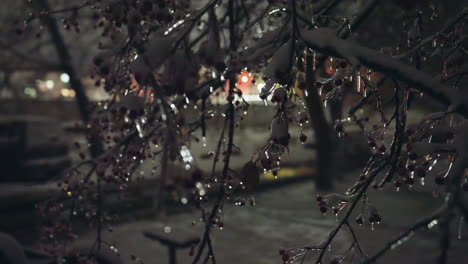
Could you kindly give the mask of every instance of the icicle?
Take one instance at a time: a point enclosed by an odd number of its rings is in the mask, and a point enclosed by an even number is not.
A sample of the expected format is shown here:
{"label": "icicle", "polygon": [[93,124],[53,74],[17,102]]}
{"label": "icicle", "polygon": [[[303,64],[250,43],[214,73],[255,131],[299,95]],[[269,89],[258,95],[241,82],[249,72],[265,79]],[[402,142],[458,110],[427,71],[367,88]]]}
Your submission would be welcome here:
{"label": "icicle", "polygon": [[431,171],[436,163],[438,162],[438,159],[436,158],[433,163],[429,166],[428,170]]}
{"label": "icicle", "polygon": [[445,179],[449,174],[451,170],[453,163],[453,162],[452,160],[449,164],[449,166],[444,176]]}
{"label": "icicle", "polygon": [[[432,136],[433,138],[432,134],[429,136],[428,143],[431,143],[432,141]],[[434,126],[435,125],[431,125],[430,128],[432,130]]]}
{"label": "icicle", "polygon": [[316,69],[316,52],[314,49],[313,54],[313,59],[312,70],[315,71]]}
{"label": "icicle", "polygon": [[447,77],[447,66],[446,61],[444,61],[443,66],[443,76],[446,77]]}
{"label": "icicle", "polygon": [[460,241],[462,237],[462,229],[464,221],[464,216],[461,216],[459,221],[457,235],[457,237]]}
{"label": "icicle", "polygon": [[360,93],[361,91],[361,78],[360,73],[358,70],[356,73],[356,80],[357,92]]}
{"label": "icicle", "polygon": [[144,137],[144,135],[142,127],[139,120],[137,120],[136,122],[135,120],[135,125],[138,132],[139,137],[142,138]]}
{"label": "icicle", "polygon": [[176,106],[174,105],[176,104],[171,104],[170,106],[174,113],[174,114],[178,114],[179,111],[178,110]]}

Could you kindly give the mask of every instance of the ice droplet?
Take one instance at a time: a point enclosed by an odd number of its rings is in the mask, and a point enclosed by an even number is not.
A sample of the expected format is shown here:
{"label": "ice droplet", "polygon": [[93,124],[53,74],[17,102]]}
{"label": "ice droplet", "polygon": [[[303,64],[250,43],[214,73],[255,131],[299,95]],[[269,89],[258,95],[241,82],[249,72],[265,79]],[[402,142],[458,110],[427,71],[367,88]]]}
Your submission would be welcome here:
{"label": "ice droplet", "polygon": [[356,73],[356,80],[357,92],[360,93],[361,91],[361,78],[360,73],[358,70]]}
{"label": "ice droplet", "polygon": [[144,135],[142,127],[139,120],[138,119],[135,123],[136,128],[138,132],[139,137],[142,138],[144,137]]}
{"label": "ice droplet", "polygon": [[461,216],[459,221],[457,235],[457,237],[460,241],[462,237],[462,231],[464,220],[464,216]]}
{"label": "ice droplet", "polygon": [[312,70],[315,71],[316,69],[316,52],[314,49],[313,54],[313,61]]}
{"label": "ice droplet", "polygon": [[438,220],[436,219],[432,220],[427,226],[429,230],[430,229],[437,225],[438,224]]}

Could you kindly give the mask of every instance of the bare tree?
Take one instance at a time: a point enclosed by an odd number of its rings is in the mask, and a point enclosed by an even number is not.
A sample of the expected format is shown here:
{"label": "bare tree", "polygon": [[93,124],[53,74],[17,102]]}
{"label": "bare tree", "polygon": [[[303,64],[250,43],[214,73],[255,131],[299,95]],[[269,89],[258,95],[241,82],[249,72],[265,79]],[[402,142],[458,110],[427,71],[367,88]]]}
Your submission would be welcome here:
{"label": "bare tree", "polygon": [[[409,234],[425,227],[440,224],[441,230],[439,263],[445,263],[451,239],[451,222],[458,216],[468,221],[466,198],[467,136],[468,96],[466,90],[466,22],[468,12],[461,2],[429,4],[424,1],[395,1],[383,3],[379,1],[325,1],[279,0],[259,1],[215,0],[193,3],[183,0],[132,1],[128,0],[74,1],[69,6],[56,8],[44,0],[38,0],[38,5],[30,8],[32,13],[26,21],[27,28],[38,18],[41,25],[47,26],[62,68],[75,80],[72,84],[78,95],[82,88],[71,64],[72,57],[62,38],[55,16],[63,15],[65,28],[80,27],[79,13],[90,9],[103,36],[100,45],[102,52],[93,59],[94,74],[99,81],[103,80],[111,99],[98,107],[92,118],[82,110],[94,137],[103,141],[103,152],[77,165],[88,168],[87,172],[72,170],[81,181],[64,185],[65,193],[72,198],[73,206],[101,226],[106,218],[99,203],[90,207],[76,198],[84,192],[90,192],[91,177],[95,172],[99,181],[112,182],[123,186],[131,180],[142,159],[159,159],[160,194],[157,201],[164,200],[167,182],[172,176],[168,169],[170,163],[177,163],[185,169],[185,176],[175,182],[170,191],[177,191],[180,184],[192,192],[193,203],[201,212],[205,230],[194,254],[193,263],[217,263],[210,236],[214,227],[222,227],[223,208],[227,198],[251,191],[258,182],[262,171],[278,172],[281,164],[281,156],[288,151],[290,125],[302,126],[310,119],[317,140],[318,164],[318,187],[332,189],[332,148],[334,137],[346,135],[346,127],[354,124],[360,127],[373,153],[356,182],[346,193],[317,197],[320,212],[331,211],[340,216],[338,224],[323,243],[280,251],[284,263],[299,261],[310,252],[317,252],[315,262],[323,263],[327,257],[337,264],[354,251],[362,264],[375,262],[395,245],[406,241]],[[366,195],[374,189],[409,186],[432,176],[436,184],[446,186],[444,203],[440,208],[413,225],[373,255],[365,255],[355,234],[351,218],[361,203],[365,213],[354,220],[359,224],[381,222],[382,216]],[[240,171],[232,170],[230,163],[232,154],[237,147],[234,138],[237,126],[249,105],[236,85],[238,75],[245,69],[263,78],[265,82],[259,98],[273,103],[275,112],[264,147],[256,152]],[[206,121],[213,115],[223,116],[224,122],[214,154],[211,173],[205,175],[193,167],[193,158],[189,147],[198,130],[206,138]],[[408,127],[407,115],[415,98],[423,95],[437,102],[443,107],[423,118],[416,127]],[[342,107],[349,111],[344,119],[327,121],[322,108],[331,102],[345,102],[351,95],[362,99],[355,105]],[[354,240],[343,256],[335,258],[326,252],[330,244],[345,226]],[[380,15],[390,10],[396,14],[392,30],[373,27],[376,12]],[[225,107],[214,114],[210,110],[209,96],[216,92],[226,94]],[[201,109],[198,120],[189,120],[183,111],[189,104]],[[360,31],[360,27],[383,37],[374,43]],[[371,116],[360,114],[359,110],[369,106],[376,113]],[[392,89],[391,97],[383,98],[382,89]],[[214,172],[219,162],[223,168],[220,176]],[[201,67],[210,74],[200,76]],[[302,133],[299,139],[304,142],[308,137]],[[369,41],[373,49],[360,44]],[[215,194],[212,199],[205,195],[208,191]],[[102,243],[98,227],[98,246]],[[80,96],[81,106],[88,103]],[[434,167],[436,162],[448,165]],[[341,110],[332,115],[339,118]]]}

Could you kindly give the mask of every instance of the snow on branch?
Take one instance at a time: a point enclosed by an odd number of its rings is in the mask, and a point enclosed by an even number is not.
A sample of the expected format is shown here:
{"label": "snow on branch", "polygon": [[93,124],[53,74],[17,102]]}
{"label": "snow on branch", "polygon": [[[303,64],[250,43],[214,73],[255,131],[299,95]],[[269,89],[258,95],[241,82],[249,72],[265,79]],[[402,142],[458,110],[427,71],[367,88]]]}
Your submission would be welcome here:
{"label": "snow on branch", "polygon": [[329,55],[343,58],[354,64],[360,64],[385,74],[392,78],[402,81],[423,92],[429,95],[441,103],[454,106],[458,112],[468,118],[468,93],[461,91],[457,91],[441,83],[430,75],[419,70],[389,56],[347,40],[342,40],[336,36],[336,32],[330,29],[320,29],[311,30],[301,30],[301,35],[307,46],[312,49]]}

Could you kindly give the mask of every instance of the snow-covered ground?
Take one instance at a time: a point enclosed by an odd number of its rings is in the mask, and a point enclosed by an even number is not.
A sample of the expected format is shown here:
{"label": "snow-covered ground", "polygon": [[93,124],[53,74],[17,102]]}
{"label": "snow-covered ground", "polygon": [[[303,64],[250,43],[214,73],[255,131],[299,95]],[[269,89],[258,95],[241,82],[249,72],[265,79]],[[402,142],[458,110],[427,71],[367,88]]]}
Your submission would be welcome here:
{"label": "snow-covered ground", "polygon": [[[256,206],[239,207],[232,205],[226,206],[224,213],[224,230],[215,229],[213,238],[213,242],[218,263],[228,264],[232,263],[261,264],[282,262],[278,252],[279,248],[287,248],[318,244],[326,239],[329,232],[337,222],[335,216],[331,214],[324,216],[319,212],[315,199],[316,192],[312,181],[284,186],[267,192],[255,194]],[[357,235],[367,254],[372,255],[390,239],[404,231],[418,219],[427,215],[440,203],[440,198],[434,198],[433,193],[419,190],[410,191],[403,189],[398,192],[391,186],[385,190],[370,192],[369,201],[379,208],[383,221],[372,230],[369,225],[355,226]],[[196,211],[168,216],[163,218],[139,219],[117,225],[112,233],[108,233],[104,236],[118,249],[125,264],[136,263],[131,260],[130,254],[137,256],[145,263],[166,263],[168,255],[167,249],[158,243],[149,240],[143,236],[143,231],[153,230],[161,233],[170,230],[169,236],[177,237],[181,234],[197,236],[201,235],[203,225],[200,221],[193,225],[192,221],[198,221],[199,215]],[[433,263],[438,254],[439,240],[438,229],[436,225],[432,230],[424,229],[418,232],[406,243],[384,256],[378,263]],[[457,240],[457,226],[453,225],[452,247],[449,256],[449,263],[467,263],[468,257],[466,250],[468,243],[466,228],[462,230],[462,240]],[[332,245],[328,256],[341,255],[349,246],[352,240],[345,227]],[[190,263],[189,249],[178,252],[178,263]],[[338,192],[344,190],[347,185],[344,181],[338,184]],[[82,237],[83,240],[92,240],[95,235],[91,233]],[[344,179],[350,179],[358,173],[351,172]],[[313,259],[314,254],[309,254],[307,259]]]}

